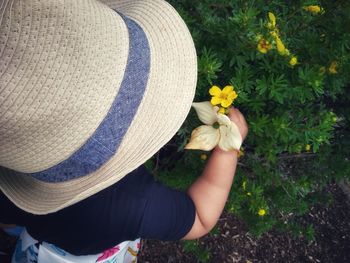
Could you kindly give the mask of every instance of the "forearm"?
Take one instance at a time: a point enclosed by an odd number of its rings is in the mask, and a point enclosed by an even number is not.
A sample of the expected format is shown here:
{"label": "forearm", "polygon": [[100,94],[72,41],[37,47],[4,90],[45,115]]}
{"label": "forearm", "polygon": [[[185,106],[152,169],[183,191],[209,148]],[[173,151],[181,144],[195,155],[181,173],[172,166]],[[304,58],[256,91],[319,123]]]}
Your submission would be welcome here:
{"label": "forearm", "polygon": [[[194,202],[196,207],[196,220],[200,221],[199,225],[203,228],[193,232],[203,232],[203,235],[211,230],[217,222],[222,212],[232,185],[237,163],[237,152],[226,152],[216,148],[213,152],[202,174],[191,186],[188,190],[188,193]],[[184,238],[190,239],[192,238],[191,233]]]}

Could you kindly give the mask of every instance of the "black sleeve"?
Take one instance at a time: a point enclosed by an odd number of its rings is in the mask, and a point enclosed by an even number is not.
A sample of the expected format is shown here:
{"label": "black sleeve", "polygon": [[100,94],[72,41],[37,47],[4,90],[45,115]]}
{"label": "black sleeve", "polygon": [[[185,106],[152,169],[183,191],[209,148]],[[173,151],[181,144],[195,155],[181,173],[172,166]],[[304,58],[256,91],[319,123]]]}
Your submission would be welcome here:
{"label": "black sleeve", "polygon": [[28,213],[22,210],[17,207],[0,191],[0,223],[9,224],[13,224],[22,225],[25,224],[23,223],[28,221]]}
{"label": "black sleeve", "polygon": [[191,198],[186,193],[171,189],[157,182],[153,182],[151,186],[147,188],[147,201],[143,217],[141,221],[140,230],[139,234],[141,238],[164,240],[179,240],[185,236],[192,228],[195,218],[195,206]]}
{"label": "black sleeve", "polygon": [[43,215],[36,215],[30,214],[20,209],[10,202],[4,194],[0,192],[0,223],[13,223],[27,227],[28,233],[38,240],[54,244],[63,249],[75,255],[85,255],[99,253],[126,240],[133,240],[139,237],[163,240],[179,240],[189,232],[195,220],[195,207],[193,201],[186,193],[171,189],[155,181],[154,177],[147,171],[145,167],[141,166],[115,184],[73,205],[51,214]]}

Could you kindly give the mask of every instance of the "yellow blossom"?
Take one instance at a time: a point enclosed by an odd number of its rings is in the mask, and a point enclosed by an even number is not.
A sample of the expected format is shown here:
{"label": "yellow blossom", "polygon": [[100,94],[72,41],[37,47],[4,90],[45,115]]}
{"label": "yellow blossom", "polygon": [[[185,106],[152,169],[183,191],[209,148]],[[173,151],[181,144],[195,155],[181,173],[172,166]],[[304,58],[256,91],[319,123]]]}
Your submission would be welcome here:
{"label": "yellow blossom", "polygon": [[295,56],[291,57],[290,61],[289,62],[289,63],[291,66],[295,66],[298,62],[297,58],[298,57]]}
{"label": "yellow blossom", "polygon": [[251,196],[252,195],[251,192],[247,192],[247,196]]}
{"label": "yellow blossom", "polygon": [[288,55],[289,51],[287,50],[285,46],[281,40],[277,35],[275,39],[278,53],[283,56]]}
{"label": "yellow blossom", "polygon": [[258,48],[258,51],[264,54],[266,54],[272,47],[272,46],[266,39],[262,38],[261,38],[258,43],[257,50]]}
{"label": "yellow blossom", "polygon": [[200,157],[201,160],[206,160],[207,159],[207,155],[205,154],[201,154]]}
{"label": "yellow blossom", "polygon": [[271,12],[268,12],[269,21],[271,21],[268,23],[268,27],[271,29],[274,29],[276,26],[276,19],[275,15]]}
{"label": "yellow blossom", "polygon": [[210,88],[209,93],[213,96],[211,100],[212,105],[220,105],[225,108],[229,107],[238,96],[236,92],[234,90],[233,86],[225,86],[222,90],[218,87],[216,86],[212,86],[212,88]]}
{"label": "yellow blossom", "polygon": [[304,10],[309,12],[313,14],[317,14],[321,12],[321,13],[325,11],[319,6],[317,5],[311,5],[309,6],[304,6],[303,8]]}
{"label": "yellow blossom", "polygon": [[307,151],[310,151],[311,147],[310,143],[309,145],[308,143],[305,147],[306,152]]}
{"label": "yellow blossom", "polygon": [[260,216],[264,216],[266,214],[266,210],[262,208],[260,208],[258,212],[259,217]]}
{"label": "yellow blossom", "polygon": [[328,69],[329,73],[333,74],[337,74],[337,67],[338,65],[336,61],[332,61],[330,67]]}

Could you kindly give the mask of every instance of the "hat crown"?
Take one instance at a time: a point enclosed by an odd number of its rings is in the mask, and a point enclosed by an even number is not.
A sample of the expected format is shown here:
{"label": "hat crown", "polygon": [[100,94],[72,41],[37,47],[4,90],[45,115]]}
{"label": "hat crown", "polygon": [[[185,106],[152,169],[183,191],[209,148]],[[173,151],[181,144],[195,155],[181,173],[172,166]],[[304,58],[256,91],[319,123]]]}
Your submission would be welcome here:
{"label": "hat crown", "polygon": [[125,24],[118,14],[98,1],[92,0],[30,0],[26,1],[16,0],[4,0],[0,5],[0,166],[23,172],[34,172],[43,170],[64,160],[79,148],[92,134],[106,115],[117,93],[124,74],[128,53],[128,34]]}
{"label": "hat crown", "polygon": [[[22,102],[16,106],[7,108],[0,104],[0,190],[19,207],[33,214],[44,214],[57,211],[82,200],[115,183],[147,160],[161,148],[178,130],[189,112],[195,91],[197,75],[197,59],[194,44],[186,25],[174,8],[163,0],[98,0],[106,5],[105,8],[92,0],[66,0],[79,2],[79,10],[86,10],[81,6],[87,3],[92,5],[88,15],[98,30],[94,31],[85,29],[84,39],[80,43],[71,31],[66,34],[70,41],[76,42],[72,47],[85,44],[91,49],[76,58],[86,58],[72,64],[67,51],[50,57],[50,52],[42,56],[35,53],[36,46],[42,46],[45,42],[35,41],[26,43],[26,37],[22,35],[12,47],[20,46],[33,57],[49,58],[40,69],[44,72],[47,68],[58,69],[50,89],[46,88],[47,76],[41,84],[38,80],[42,74],[33,66],[24,67],[26,74],[22,73],[22,78],[5,83],[7,72],[0,74],[0,97],[9,96],[14,90],[17,95],[12,103]],[[119,14],[135,22],[144,33],[149,47],[149,70],[146,87],[142,99],[130,124],[115,154],[96,170],[76,179],[51,183],[39,180],[31,174],[24,174],[4,168],[3,166],[13,167],[20,171],[38,171],[47,165],[50,170],[73,158],[79,151],[72,153],[75,149],[84,148],[86,138],[93,139],[95,134],[90,137],[86,135],[103,125],[92,126],[103,119],[109,119],[100,113],[102,106],[108,108],[109,100],[117,99],[124,89],[124,80],[130,80],[131,86],[136,82],[128,77],[134,75],[127,72],[133,72],[139,82],[138,70],[129,70],[129,61],[139,64],[139,68],[145,66],[136,59],[132,60],[133,40],[139,38],[135,32],[129,36],[124,22]],[[60,35],[64,29],[54,23],[54,32]],[[42,27],[41,23],[31,20],[31,27]],[[41,89],[34,98],[30,95],[38,88],[38,82]],[[143,58],[145,52],[136,45],[136,49]],[[20,124],[17,128],[6,126],[10,120],[14,126]],[[5,113],[14,116],[4,121]],[[122,100],[122,108],[128,104],[127,100]],[[31,103],[26,100],[38,101],[40,96],[40,103]],[[31,89],[21,87],[32,84]],[[62,155],[64,161],[56,163]],[[34,174],[46,173],[47,169]],[[13,4],[18,0],[6,1]],[[34,3],[40,1],[22,0]],[[85,155],[78,159],[86,160]],[[24,61],[24,54],[19,61]],[[59,169],[59,176],[64,171]],[[29,80],[21,81],[29,76]],[[48,36],[57,35],[44,33]],[[27,116],[26,122],[21,121]],[[81,51],[75,49],[73,53]],[[4,12],[0,16],[1,21]],[[26,97],[22,93],[27,92]]]}

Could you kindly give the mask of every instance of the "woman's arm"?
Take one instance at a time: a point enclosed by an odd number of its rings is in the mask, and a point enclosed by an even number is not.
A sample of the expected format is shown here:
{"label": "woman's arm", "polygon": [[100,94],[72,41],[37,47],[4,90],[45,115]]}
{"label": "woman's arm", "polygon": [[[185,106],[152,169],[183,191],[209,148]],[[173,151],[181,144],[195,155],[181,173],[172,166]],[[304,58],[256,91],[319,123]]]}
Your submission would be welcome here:
{"label": "woman's arm", "polygon": [[[192,199],[196,207],[196,216],[194,224],[188,234],[182,239],[196,239],[208,233],[216,224],[222,212],[229,194],[233,181],[237,164],[237,152],[233,151],[227,152],[222,150],[217,147],[213,152],[201,176],[192,184],[188,190],[188,194]],[[248,128],[245,120],[242,114],[236,109],[231,109],[229,116],[232,121],[237,125],[244,140],[248,132]]]}

